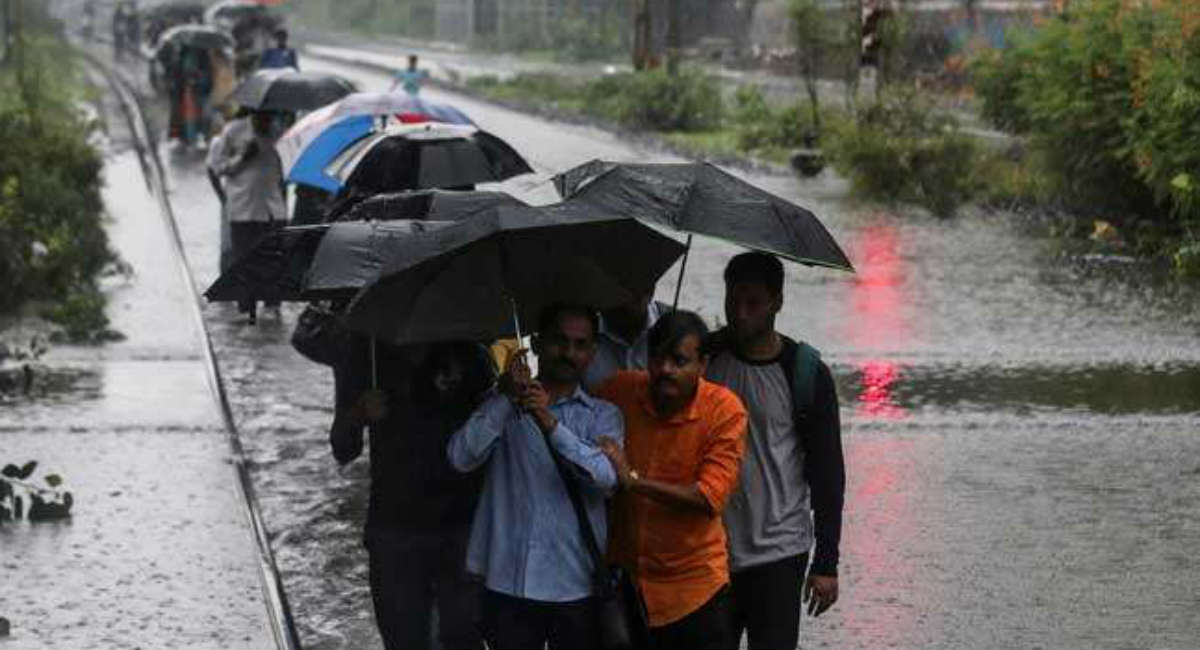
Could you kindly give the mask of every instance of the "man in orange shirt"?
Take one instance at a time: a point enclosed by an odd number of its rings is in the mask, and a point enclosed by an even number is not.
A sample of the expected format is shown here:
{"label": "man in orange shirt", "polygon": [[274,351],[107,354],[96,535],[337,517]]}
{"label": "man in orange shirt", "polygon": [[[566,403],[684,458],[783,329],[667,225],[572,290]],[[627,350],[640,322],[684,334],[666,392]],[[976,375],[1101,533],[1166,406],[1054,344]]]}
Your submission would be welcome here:
{"label": "man in orange shirt", "polygon": [[653,648],[735,649],[738,643],[733,633],[726,538],[721,516],[726,499],[736,485],[748,420],[740,399],[730,390],[704,379],[708,356],[704,346],[708,331],[703,321],[693,312],[675,311],[662,317],[649,332],[649,371],[623,371],[598,390],[596,395],[617,405],[625,416],[625,449],[613,441],[601,440],[601,448],[614,466],[622,488],[614,505],[613,534],[609,548],[614,559],[635,573],[647,604]]}

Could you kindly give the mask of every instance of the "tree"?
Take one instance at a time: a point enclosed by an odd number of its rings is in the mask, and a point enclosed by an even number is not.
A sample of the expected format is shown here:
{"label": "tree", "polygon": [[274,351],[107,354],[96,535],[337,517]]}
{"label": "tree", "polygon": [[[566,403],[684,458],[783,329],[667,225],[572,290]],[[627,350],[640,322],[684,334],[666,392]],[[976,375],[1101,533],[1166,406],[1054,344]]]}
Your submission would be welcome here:
{"label": "tree", "polygon": [[792,23],[792,32],[798,51],[800,71],[803,78],[810,104],[812,131],[819,135],[820,127],[819,92],[818,83],[824,51],[831,45],[830,30],[824,13],[815,0],[791,0],[789,12]]}

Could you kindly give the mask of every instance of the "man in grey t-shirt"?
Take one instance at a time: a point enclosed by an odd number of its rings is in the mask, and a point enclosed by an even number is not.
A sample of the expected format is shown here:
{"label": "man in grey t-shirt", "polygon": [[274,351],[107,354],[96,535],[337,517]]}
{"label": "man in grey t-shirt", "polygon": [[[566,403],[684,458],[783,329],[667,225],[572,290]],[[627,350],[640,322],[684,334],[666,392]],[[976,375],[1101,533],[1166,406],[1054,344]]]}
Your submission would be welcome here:
{"label": "man in grey t-shirt", "polygon": [[[782,305],[783,268],[778,259],[765,253],[746,253],[732,258],[725,271],[727,328],[714,335],[707,378],[731,388],[742,399],[749,416],[749,432],[738,485],[723,512],[729,547],[737,636],[747,630],[749,650],[796,648],[803,599],[808,601],[809,614],[817,617],[836,602],[838,593],[837,567],[845,480],[836,390],[829,369],[812,347],[789,340],[775,331],[775,319]],[[810,549],[814,549],[812,565],[805,581]]]}

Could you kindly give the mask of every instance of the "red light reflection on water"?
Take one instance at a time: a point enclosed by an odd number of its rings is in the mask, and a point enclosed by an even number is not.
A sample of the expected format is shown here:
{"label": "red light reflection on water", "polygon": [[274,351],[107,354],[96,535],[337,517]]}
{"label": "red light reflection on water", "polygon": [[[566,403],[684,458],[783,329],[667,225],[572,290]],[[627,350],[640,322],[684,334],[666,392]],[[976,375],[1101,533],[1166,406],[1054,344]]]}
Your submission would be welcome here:
{"label": "red light reflection on water", "polygon": [[[852,291],[852,319],[849,330],[850,338],[857,348],[894,349],[909,338],[901,310],[903,296],[900,288],[903,281],[903,262],[898,253],[898,239],[895,227],[889,224],[878,224],[861,230],[855,248],[857,255],[857,280]],[[874,359],[859,364],[858,368],[862,377],[855,415],[871,418],[896,419],[905,417],[905,410],[894,402],[893,386],[901,374],[900,365],[885,359]]]}
{"label": "red light reflection on water", "polygon": [[871,360],[858,365],[861,375],[861,391],[858,396],[856,416],[886,419],[899,419],[905,417],[906,411],[894,402],[892,387],[901,373],[897,363],[879,360]]}

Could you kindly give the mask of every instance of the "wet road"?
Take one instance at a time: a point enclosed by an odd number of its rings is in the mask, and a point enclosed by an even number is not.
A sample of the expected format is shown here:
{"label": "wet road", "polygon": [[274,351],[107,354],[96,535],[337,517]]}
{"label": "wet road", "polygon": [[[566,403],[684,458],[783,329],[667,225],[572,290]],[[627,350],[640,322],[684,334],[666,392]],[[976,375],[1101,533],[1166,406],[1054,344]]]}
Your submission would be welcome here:
{"label": "wet road", "polygon": [[[1200,566],[1191,555],[1200,542],[1200,316],[1194,291],[1156,287],[1149,280],[1123,279],[1057,258],[1051,243],[1021,230],[1015,219],[972,214],[948,223],[849,203],[842,183],[750,174],[749,180],[810,207],[822,217],[860,271],[856,276],[789,266],[782,330],[820,347],[837,374],[843,405],[849,486],[841,570],[842,602],[826,616],[803,622],[802,643],[809,648],[1191,648],[1200,644]],[[262,318],[257,329],[238,324],[231,307],[212,304],[206,309],[288,592],[307,648],[377,647],[366,587],[365,555],[358,545],[367,484],[364,460],[338,470],[325,442],[332,392],[328,369],[303,361],[286,343],[298,308],[285,308],[282,323]],[[549,174],[595,157],[623,160],[667,159],[660,153],[627,145],[598,129],[554,124],[429,89],[429,99],[452,102],[526,155],[539,174],[503,185],[526,200],[550,201]],[[164,148],[172,195],[199,283],[215,278],[217,209],[202,173],[200,155]],[[701,240],[690,262],[681,303],[720,321],[721,269],[734,248]],[[383,76],[308,59],[305,68],[337,71],[372,89],[387,85]],[[664,281],[659,298],[668,298],[674,283]]]}

